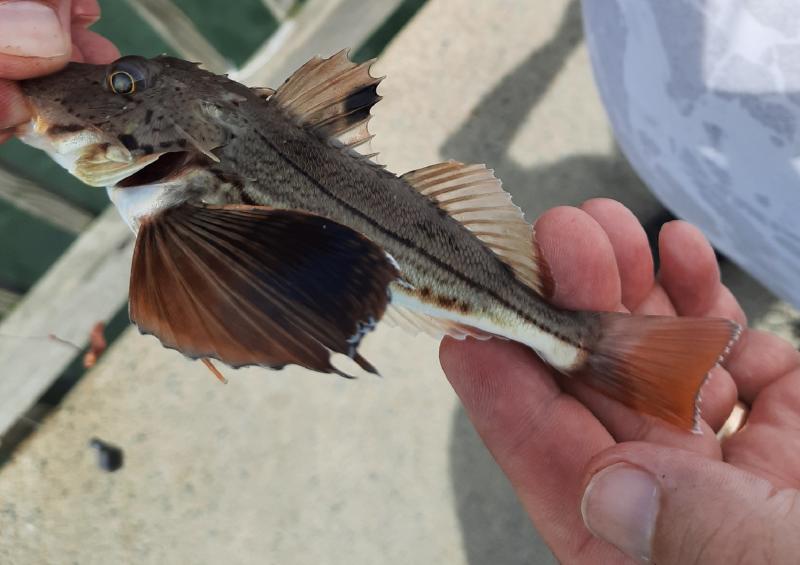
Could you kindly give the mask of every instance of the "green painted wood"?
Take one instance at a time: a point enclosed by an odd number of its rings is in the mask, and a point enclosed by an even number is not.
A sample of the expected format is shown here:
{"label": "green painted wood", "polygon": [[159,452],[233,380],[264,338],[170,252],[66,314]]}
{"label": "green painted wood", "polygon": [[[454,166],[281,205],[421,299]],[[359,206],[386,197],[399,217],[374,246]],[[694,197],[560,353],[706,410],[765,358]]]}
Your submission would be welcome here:
{"label": "green painted wood", "polygon": [[197,27],[220,52],[239,67],[277,28],[279,23],[260,0],[236,0],[224,2],[210,2],[206,0],[171,0],[192,19]]}
{"label": "green painted wood", "polygon": [[17,140],[13,139],[0,147],[0,166],[20,176],[27,178],[68,201],[72,204],[90,212],[95,215],[102,211],[108,204],[108,197],[103,189],[89,187],[69,174],[43,152],[25,145]]}
{"label": "green painted wood", "polygon": [[21,212],[4,201],[0,201],[0,286],[6,288],[21,292],[28,290],[73,241],[73,237],[50,224]]}
{"label": "green painted wood", "polygon": [[175,54],[155,32],[127,3],[120,0],[99,0],[103,14],[101,20],[92,26],[93,30],[112,40],[119,49],[122,54],[136,54],[151,57],[164,53]]}

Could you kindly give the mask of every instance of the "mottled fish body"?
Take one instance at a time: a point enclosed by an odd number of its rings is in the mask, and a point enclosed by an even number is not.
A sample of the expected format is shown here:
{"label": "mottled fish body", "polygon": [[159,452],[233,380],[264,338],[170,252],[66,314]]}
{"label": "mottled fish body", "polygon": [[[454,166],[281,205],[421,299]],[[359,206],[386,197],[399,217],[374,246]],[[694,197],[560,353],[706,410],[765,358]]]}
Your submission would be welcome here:
{"label": "mottled fish body", "polygon": [[23,141],[43,149],[88,185],[107,187],[110,197],[137,236],[131,279],[130,314],[140,329],[192,358],[216,358],[232,366],[255,365],[280,367],[291,362],[317,371],[342,373],[330,363],[330,352],[346,353],[368,371],[375,370],[357,351],[361,338],[387,314],[400,323],[434,335],[501,337],[527,344],[557,370],[580,377],[609,397],[687,428],[697,424],[696,402],[702,382],[736,337],[739,327],[727,320],[656,317],[560,310],[547,302],[553,283],[533,241],[532,230],[488,168],[450,161],[396,176],[357,150],[371,140],[367,127],[371,108],[380,98],[368,64],[354,65],[343,52],[328,59],[313,58],[276,90],[252,89],[176,58],[125,57],[106,67],[73,63],[58,74],[23,82],[35,119],[18,133]]}

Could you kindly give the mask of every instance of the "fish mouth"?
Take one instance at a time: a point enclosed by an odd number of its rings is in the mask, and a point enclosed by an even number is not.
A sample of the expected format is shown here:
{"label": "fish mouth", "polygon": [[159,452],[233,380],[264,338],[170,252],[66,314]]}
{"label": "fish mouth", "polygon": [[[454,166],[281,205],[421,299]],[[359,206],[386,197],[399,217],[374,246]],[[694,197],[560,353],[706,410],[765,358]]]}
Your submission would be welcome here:
{"label": "fish mouth", "polygon": [[34,114],[33,119],[17,128],[15,132],[18,138],[25,143],[46,152],[59,164],[86,184],[95,187],[116,187],[125,188],[165,182],[176,179],[195,159],[197,155],[188,151],[179,151],[155,153],[134,157],[127,148],[92,128],[75,125],[66,126],[49,123],[39,114]]}
{"label": "fish mouth", "polygon": [[35,113],[32,119],[16,129],[15,134],[23,143],[44,151],[55,161],[69,172],[90,186],[103,187],[112,185],[157,159],[157,155],[148,155],[134,159],[129,150],[94,128],[77,124],[69,126],[50,123],[42,118],[41,114]]}
{"label": "fish mouth", "polygon": [[131,174],[117,182],[114,186],[118,188],[128,188],[146,185],[159,184],[173,180],[179,176],[194,161],[195,157],[193,153],[186,151],[159,153],[156,159],[148,163]]}

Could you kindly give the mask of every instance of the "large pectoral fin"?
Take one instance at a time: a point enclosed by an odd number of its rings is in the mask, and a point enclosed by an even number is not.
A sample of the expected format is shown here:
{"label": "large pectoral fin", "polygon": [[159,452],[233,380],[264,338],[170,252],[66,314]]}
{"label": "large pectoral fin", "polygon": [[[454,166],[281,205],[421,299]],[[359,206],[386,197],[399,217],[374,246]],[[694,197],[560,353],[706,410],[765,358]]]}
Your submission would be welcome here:
{"label": "large pectoral fin", "polygon": [[382,249],[351,229],[324,218],[302,212],[255,207],[204,207],[181,205],[143,220],[138,234],[133,261],[130,288],[130,317],[143,333],[155,335],[165,345],[193,358],[216,358],[232,366],[257,365],[279,367],[291,363],[324,372],[339,372],[330,364],[330,352],[348,354],[365,369],[375,371],[357,352],[359,341],[383,315],[389,298],[387,287],[399,274]]}

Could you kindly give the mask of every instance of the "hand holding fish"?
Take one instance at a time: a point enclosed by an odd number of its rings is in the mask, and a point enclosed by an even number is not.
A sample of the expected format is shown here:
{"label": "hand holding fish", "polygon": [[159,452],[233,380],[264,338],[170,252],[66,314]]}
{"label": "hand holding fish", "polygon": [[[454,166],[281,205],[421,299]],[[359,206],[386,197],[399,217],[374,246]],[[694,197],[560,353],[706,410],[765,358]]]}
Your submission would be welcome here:
{"label": "hand holding fish", "polygon": [[118,57],[119,53],[107,39],[87,29],[100,18],[100,10],[97,0],[63,0],[27,1],[14,0],[0,4],[0,144],[14,134],[9,129],[29,119],[29,109],[17,84],[11,81],[44,75],[60,69],[70,61],[83,61],[95,63],[106,63]]}
{"label": "hand holding fish", "polygon": [[[769,334],[746,329],[724,365],[715,369],[702,394],[702,435],[687,435],[606,399],[580,383],[552,371],[526,349],[510,342],[444,341],[441,351],[442,365],[483,440],[505,472],[537,528],[562,563],[618,563],[624,559],[612,543],[632,557],[659,563],[795,562],[800,550],[797,534],[800,529],[800,453],[797,430],[800,425],[800,355],[789,343]],[[713,251],[699,231],[682,221],[665,225],[659,239],[661,270],[655,279],[645,233],[631,213],[616,202],[593,199],[579,209],[559,208],[549,211],[536,224],[537,239],[556,279],[554,301],[564,307],[684,316],[722,316],[745,324],[745,315],[728,289],[722,285]],[[720,444],[713,434],[723,423],[738,397],[752,408],[745,427]]]}

